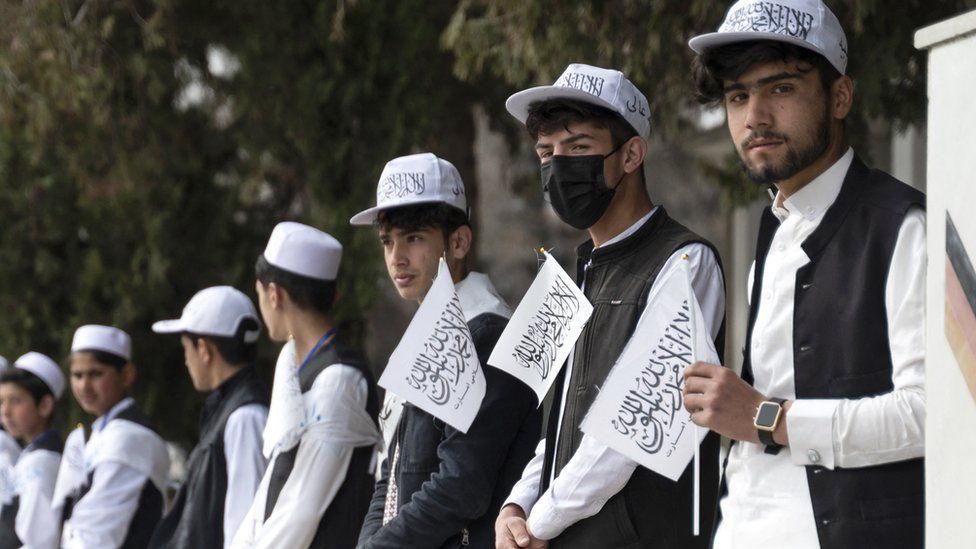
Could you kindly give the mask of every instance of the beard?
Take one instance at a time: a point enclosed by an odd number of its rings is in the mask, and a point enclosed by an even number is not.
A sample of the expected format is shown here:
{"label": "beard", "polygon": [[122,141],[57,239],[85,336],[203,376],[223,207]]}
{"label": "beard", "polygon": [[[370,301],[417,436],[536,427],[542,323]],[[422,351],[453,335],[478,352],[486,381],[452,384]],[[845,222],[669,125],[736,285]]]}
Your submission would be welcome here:
{"label": "beard", "polygon": [[809,166],[824,155],[829,148],[831,142],[829,109],[825,107],[824,112],[812,135],[806,140],[795,146],[789,136],[774,131],[753,132],[742,144],[741,151],[746,151],[753,140],[761,138],[781,140],[786,148],[785,158],[777,162],[771,162],[758,166],[751,166],[746,159],[744,152],[740,152],[740,161],[743,169],[751,180],[758,184],[768,186],[790,178]]}

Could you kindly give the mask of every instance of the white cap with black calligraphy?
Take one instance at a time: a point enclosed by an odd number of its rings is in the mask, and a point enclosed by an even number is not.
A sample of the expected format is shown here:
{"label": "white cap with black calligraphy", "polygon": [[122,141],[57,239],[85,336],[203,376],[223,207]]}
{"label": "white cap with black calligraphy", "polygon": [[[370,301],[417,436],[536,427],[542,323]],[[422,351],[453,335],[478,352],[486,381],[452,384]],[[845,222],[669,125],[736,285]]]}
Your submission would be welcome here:
{"label": "white cap with black calligraphy", "polygon": [[578,63],[569,65],[553,85],[535,87],[515,93],[506,100],[506,110],[524,124],[528,117],[530,107],[533,103],[553,99],[571,99],[603,107],[620,114],[637,132],[643,139],[648,140],[650,135],[650,115],[648,102],[645,96],[622,72]]}
{"label": "white cap with black calligraphy", "polygon": [[459,173],[453,164],[430,153],[421,153],[394,158],[386,164],[380,176],[376,192],[376,206],[360,212],[350,219],[351,225],[371,225],[380,211],[411,205],[429,203],[443,203],[459,209],[467,215],[467,206],[464,186]]}
{"label": "white cap with black calligraphy", "polygon": [[252,343],[258,340],[260,332],[260,323],[254,306],[250,299],[240,291],[230,286],[214,286],[200,291],[193,296],[184,308],[180,319],[157,321],[152,326],[152,330],[157,333],[190,333],[203,336],[226,337],[235,337],[242,322],[246,319],[253,319],[257,325],[256,329],[245,332],[243,337],[244,343]]}
{"label": "white cap with black calligraphy", "polygon": [[86,325],[77,329],[74,334],[71,346],[71,352],[86,351],[99,351],[108,353],[127,360],[131,360],[131,339],[127,333],[115,327],[96,325]]}
{"label": "white cap with black calligraphy", "polygon": [[845,33],[836,16],[821,0],[740,0],[731,7],[718,31],[697,36],[688,41],[691,49],[700,54],[715,47],[747,41],[760,40],[769,40],[789,43],[818,53],[828,60],[841,74],[845,74],[848,58],[848,45]]}
{"label": "white cap with black calligraphy", "polygon": [[49,388],[56,399],[61,396],[65,387],[65,379],[58,364],[52,359],[42,353],[31,351],[18,358],[14,363],[14,367],[30,372],[42,380]]}
{"label": "white cap with black calligraphy", "polygon": [[343,247],[340,242],[329,234],[313,227],[295,222],[281,222],[273,230],[263,254],[264,258],[269,264],[286,271],[313,279],[331,281],[336,279],[341,260]]}

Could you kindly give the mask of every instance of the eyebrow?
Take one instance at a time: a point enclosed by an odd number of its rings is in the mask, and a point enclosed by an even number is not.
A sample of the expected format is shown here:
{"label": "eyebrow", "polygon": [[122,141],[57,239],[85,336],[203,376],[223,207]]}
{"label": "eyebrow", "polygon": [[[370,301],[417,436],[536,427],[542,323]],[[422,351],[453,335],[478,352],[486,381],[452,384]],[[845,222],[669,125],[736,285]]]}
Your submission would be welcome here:
{"label": "eyebrow", "polygon": [[[802,77],[804,73],[783,71],[760,79],[753,84],[753,86],[763,86],[776,81],[794,79],[798,79]],[[724,92],[746,90],[747,86],[740,82],[735,82],[724,87]]]}
{"label": "eyebrow", "polygon": [[[558,143],[562,145],[571,144],[577,142],[584,139],[593,139],[593,136],[585,133],[576,133]],[[537,143],[535,147],[536,150],[547,149],[554,147],[552,144],[547,144]]]}

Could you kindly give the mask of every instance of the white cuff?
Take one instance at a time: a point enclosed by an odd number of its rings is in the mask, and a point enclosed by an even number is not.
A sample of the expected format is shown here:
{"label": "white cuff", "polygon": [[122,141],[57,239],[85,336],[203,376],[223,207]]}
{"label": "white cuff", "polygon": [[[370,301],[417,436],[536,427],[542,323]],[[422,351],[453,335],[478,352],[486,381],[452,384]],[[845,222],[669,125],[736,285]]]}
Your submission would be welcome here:
{"label": "white cuff", "polygon": [[793,464],[804,466],[821,466],[830,469],[835,468],[835,456],[833,440],[833,416],[841,399],[800,399],[793,402],[786,416],[790,450]]}
{"label": "white cuff", "polygon": [[519,490],[518,484],[516,484],[509,496],[502,505],[502,507],[511,504],[517,505],[522,508],[524,514],[528,517],[538,498],[537,489],[536,487],[536,491],[524,490]]}

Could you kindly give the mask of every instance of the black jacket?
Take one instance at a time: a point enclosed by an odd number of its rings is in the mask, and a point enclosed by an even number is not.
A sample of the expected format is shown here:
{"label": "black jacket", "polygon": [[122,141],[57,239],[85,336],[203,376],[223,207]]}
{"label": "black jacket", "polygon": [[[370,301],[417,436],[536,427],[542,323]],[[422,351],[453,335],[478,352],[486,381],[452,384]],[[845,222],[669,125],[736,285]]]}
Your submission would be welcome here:
{"label": "black jacket", "polygon": [[533,454],[541,429],[541,415],[535,395],[529,388],[508,374],[487,365],[488,357],[507,323],[506,318],[486,312],[474,318],[468,324],[487,383],[486,393],[476,418],[466,435],[416,407],[406,403],[388,456],[392,456],[394,447],[399,444],[399,465],[396,472],[399,506],[398,516],[384,527],[382,521],[390,473],[388,460],[384,461],[381,481],[377,484],[359,540],[359,547],[365,549],[428,549],[461,547],[494,548],[494,521],[502,504]]}

